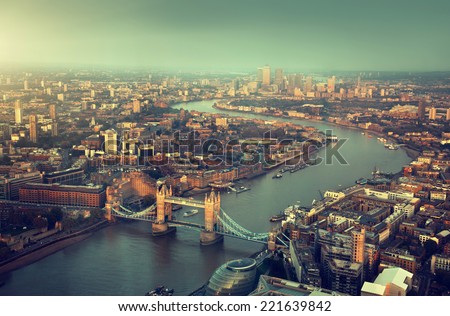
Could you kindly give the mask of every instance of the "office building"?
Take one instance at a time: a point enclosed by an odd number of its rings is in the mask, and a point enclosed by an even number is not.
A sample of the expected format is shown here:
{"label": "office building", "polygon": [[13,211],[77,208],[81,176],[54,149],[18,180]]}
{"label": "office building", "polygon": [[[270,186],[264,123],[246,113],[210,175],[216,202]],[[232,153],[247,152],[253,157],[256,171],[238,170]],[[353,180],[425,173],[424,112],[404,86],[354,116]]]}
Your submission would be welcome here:
{"label": "office building", "polygon": [[359,263],[353,263],[348,261],[337,259],[331,259],[329,266],[330,270],[329,279],[328,283],[331,290],[349,294],[355,296],[359,295],[363,280],[363,265]]}
{"label": "office building", "polygon": [[16,100],[15,103],[15,123],[18,124],[22,124],[23,114],[23,109],[22,104],[20,100]]}
{"label": "office building", "polygon": [[141,102],[139,100],[135,99],[134,101],[133,99],[133,113],[140,113],[141,111]]}
{"label": "office building", "polygon": [[38,136],[37,133],[38,133],[37,129],[37,125],[38,119],[36,114],[31,114],[29,117],[29,125],[30,141],[34,143],[37,143]]}
{"label": "office building", "polygon": [[328,78],[327,87],[327,92],[330,93],[334,93],[335,91],[335,82],[336,80],[335,76],[331,76],[333,77]]}
{"label": "office building", "polygon": [[215,295],[216,296],[224,296],[235,295],[244,296],[250,294],[255,287],[257,279],[256,276],[256,260],[249,258],[242,258],[244,259],[233,260],[224,264],[217,269],[209,280],[206,286],[206,295],[209,296]]}
{"label": "office building", "polygon": [[434,120],[436,119],[436,115],[437,111],[435,107],[431,107],[429,111],[429,120]]}
{"label": "office building", "polygon": [[42,183],[42,177],[39,171],[31,171],[33,172],[28,172],[21,174],[17,174],[13,177],[4,176],[6,177],[0,177],[0,185],[2,186],[0,189],[1,193],[0,195],[0,199],[15,200],[19,200],[19,190],[27,184],[30,183]]}
{"label": "office building", "polygon": [[271,83],[271,70],[270,66],[267,65],[262,68],[262,84],[265,85],[270,85]]}
{"label": "office building", "polygon": [[83,180],[84,171],[80,168],[71,168],[65,170],[57,171],[45,174],[44,175],[44,183],[46,184],[50,184],[57,183],[67,185],[81,185]]}
{"label": "office building", "polygon": [[419,100],[418,107],[418,118],[419,120],[423,120],[425,119],[426,109],[425,102],[424,104],[423,100]]}
{"label": "office building", "polygon": [[106,154],[116,155],[117,153],[117,133],[115,130],[111,129],[101,133],[104,138],[104,150]]}
{"label": "office building", "polygon": [[56,111],[56,104],[50,104],[49,107],[49,115],[50,119],[51,119],[55,120],[57,116]]}
{"label": "office building", "polygon": [[283,69],[277,68],[275,71],[275,84],[280,85],[283,83],[284,78],[283,73]]}
{"label": "office building", "polygon": [[19,189],[19,200],[23,202],[45,204],[55,205],[74,206],[99,207],[104,207],[106,199],[106,190],[101,186],[77,186],[69,185],[51,184],[29,183]]}

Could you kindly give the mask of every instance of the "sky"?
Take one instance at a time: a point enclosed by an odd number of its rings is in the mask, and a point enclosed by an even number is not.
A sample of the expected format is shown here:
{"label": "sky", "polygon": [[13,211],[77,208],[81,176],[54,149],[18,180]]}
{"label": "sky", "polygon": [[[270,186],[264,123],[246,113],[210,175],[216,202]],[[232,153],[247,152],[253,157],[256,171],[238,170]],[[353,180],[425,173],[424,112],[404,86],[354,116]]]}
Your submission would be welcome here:
{"label": "sky", "polygon": [[0,0],[0,64],[7,65],[38,64],[124,66],[129,67],[151,67],[161,69],[236,70],[252,69],[267,64],[274,68],[325,71],[341,70],[410,71],[450,71],[450,0],[359,0],[270,0],[21,0]]}

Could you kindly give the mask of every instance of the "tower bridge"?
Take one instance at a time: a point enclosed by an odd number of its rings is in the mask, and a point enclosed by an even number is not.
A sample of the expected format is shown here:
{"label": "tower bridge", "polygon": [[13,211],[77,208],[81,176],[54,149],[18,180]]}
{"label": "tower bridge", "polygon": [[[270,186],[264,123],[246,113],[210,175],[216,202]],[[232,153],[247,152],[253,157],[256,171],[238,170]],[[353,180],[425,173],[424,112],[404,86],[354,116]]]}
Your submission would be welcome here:
{"label": "tower bridge", "polygon": [[[144,210],[139,212],[134,212],[119,203],[114,203],[106,207],[107,212],[106,216],[110,221],[115,217],[151,222],[152,228],[152,232],[153,236],[160,236],[172,232],[178,227],[188,227],[193,229],[200,230],[200,243],[203,245],[213,244],[222,240],[224,236],[262,243],[275,247],[276,238],[276,233],[255,233],[241,226],[230,217],[221,207],[220,193],[213,191],[205,196],[204,202],[187,198],[173,196],[172,188],[164,185],[156,191],[156,203]],[[204,209],[204,220],[203,224],[199,224],[175,219],[172,213],[172,205],[175,204],[194,207]]]}

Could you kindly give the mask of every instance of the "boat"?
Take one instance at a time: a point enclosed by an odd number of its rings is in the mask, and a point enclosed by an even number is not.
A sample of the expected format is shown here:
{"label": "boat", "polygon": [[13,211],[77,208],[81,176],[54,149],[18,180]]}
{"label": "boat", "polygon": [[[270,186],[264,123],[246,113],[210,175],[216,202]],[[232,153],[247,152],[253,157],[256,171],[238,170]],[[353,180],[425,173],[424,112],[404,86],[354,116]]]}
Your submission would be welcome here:
{"label": "boat", "polygon": [[185,217],[189,217],[195,215],[199,212],[197,209],[192,209],[194,210],[190,210],[184,213],[183,216]]}
{"label": "boat", "polygon": [[363,178],[360,178],[354,182],[357,184],[358,184],[362,185],[367,184],[367,179]]}
{"label": "boat", "polygon": [[290,171],[290,173],[294,173],[307,167],[307,164],[302,164],[300,165],[299,165],[295,167],[293,167]]}
{"label": "boat", "polygon": [[391,150],[398,150],[398,146],[394,145],[396,144],[392,144],[388,146],[388,149]]}
{"label": "boat", "polygon": [[285,219],[285,215],[283,214],[277,214],[279,215],[274,215],[270,217],[270,222],[275,222],[280,221]]}
{"label": "boat", "polygon": [[282,177],[283,176],[282,173],[278,173],[271,178],[276,179],[278,179]]}
{"label": "boat", "polygon": [[145,296],[172,296],[175,290],[167,288],[164,286],[160,286],[150,291],[145,294]]}
{"label": "boat", "polygon": [[181,205],[173,205],[172,210],[173,211],[177,211],[183,208],[182,207]]}
{"label": "boat", "polygon": [[235,190],[235,191],[237,194],[250,190],[250,188],[242,186],[236,189]]}

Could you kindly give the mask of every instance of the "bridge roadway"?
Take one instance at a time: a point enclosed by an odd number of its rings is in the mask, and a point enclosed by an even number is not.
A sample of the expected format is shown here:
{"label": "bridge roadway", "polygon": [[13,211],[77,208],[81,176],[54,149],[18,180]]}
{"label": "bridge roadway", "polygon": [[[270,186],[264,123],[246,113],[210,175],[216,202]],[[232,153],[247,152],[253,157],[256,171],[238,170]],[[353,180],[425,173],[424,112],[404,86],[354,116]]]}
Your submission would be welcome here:
{"label": "bridge roadway", "polygon": [[205,226],[200,224],[191,222],[175,220],[171,220],[167,222],[174,224],[176,226],[181,226],[194,228],[201,229],[205,229]]}
{"label": "bridge roadway", "polygon": [[184,198],[171,196],[172,197],[166,197],[164,201],[169,203],[181,205],[190,206],[194,207],[205,208],[205,203],[203,202],[192,199],[188,199]]}

